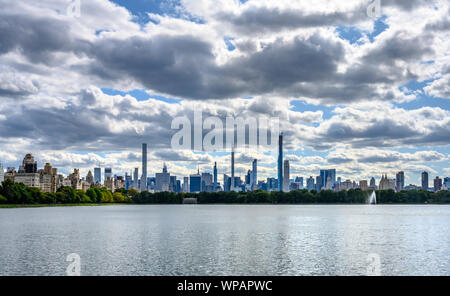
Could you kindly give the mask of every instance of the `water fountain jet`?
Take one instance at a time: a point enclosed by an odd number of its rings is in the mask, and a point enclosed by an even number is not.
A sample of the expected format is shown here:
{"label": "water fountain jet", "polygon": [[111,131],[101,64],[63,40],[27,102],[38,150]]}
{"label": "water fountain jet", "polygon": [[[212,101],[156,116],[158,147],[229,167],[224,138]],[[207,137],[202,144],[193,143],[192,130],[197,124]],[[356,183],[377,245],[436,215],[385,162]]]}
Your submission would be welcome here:
{"label": "water fountain jet", "polygon": [[368,198],[367,203],[373,205],[377,204],[377,200],[375,191],[374,190]]}

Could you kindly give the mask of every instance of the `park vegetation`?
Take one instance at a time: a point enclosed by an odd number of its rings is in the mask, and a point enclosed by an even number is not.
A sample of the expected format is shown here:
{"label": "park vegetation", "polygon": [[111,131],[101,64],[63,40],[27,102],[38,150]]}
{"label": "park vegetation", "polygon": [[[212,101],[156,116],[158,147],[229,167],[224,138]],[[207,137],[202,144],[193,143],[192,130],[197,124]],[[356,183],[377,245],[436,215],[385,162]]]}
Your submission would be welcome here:
{"label": "park vegetation", "polygon": [[[6,180],[0,186],[0,204],[6,205],[73,204],[182,204],[185,198],[196,198],[199,204],[365,204],[368,196],[372,192],[366,192],[359,189],[353,189],[346,191],[335,192],[330,190],[316,191],[298,190],[284,193],[276,191],[272,192],[261,191],[245,192],[218,192],[214,193],[202,192],[197,194],[193,193],[182,193],[160,192],[156,193],[144,192],[139,193],[135,190],[118,189],[113,193],[105,188],[95,187],[89,188],[86,192],[82,190],[75,190],[71,187],[60,187],[55,194],[44,192],[37,188],[27,187],[22,184]],[[377,191],[377,202],[381,204],[439,204],[450,203],[450,191],[431,192],[418,190],[396,192],[392,190]]]}

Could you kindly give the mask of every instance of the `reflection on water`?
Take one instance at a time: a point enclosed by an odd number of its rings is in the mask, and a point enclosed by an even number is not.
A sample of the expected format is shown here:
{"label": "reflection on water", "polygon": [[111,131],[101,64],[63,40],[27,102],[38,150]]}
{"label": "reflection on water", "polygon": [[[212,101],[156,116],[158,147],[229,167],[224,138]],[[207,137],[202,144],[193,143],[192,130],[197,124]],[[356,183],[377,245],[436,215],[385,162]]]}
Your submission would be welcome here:
{"label": "reflection on water", "polygon": [[450,206],[251,206],[200,205],[196,206],[119,206],[60,208],[0,209],[0,275],[65,275],[67,265],[66,256],[74,252],[81,256],[81,275],[365,275],[367,271],[367,259],[370,254],[379,254],[381,261],[381,275],[450,275]]}

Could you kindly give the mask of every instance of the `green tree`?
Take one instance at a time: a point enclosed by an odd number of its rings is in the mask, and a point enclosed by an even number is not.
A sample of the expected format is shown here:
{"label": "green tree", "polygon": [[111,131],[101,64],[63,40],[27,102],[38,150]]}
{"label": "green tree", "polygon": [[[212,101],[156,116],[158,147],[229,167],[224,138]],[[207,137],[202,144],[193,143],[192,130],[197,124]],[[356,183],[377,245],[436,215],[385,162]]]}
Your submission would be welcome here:
{"label": "green tree", "polygon": [[71,203],[75,203],[77,202],[77,198],[75,190],[71,187],[60,187],[57,192],[56,199],[57,202],[60,203],[66,204]]}
{"label": "green tree", "polygon": [[0,204],[7,204],[8,200],[2,195],[0,195]]}
{"label": "green tree", "polygon": [[116,191],[113,195],[113,199],[115,203],[124,203],[125,201],[125,196],[121,193]]}

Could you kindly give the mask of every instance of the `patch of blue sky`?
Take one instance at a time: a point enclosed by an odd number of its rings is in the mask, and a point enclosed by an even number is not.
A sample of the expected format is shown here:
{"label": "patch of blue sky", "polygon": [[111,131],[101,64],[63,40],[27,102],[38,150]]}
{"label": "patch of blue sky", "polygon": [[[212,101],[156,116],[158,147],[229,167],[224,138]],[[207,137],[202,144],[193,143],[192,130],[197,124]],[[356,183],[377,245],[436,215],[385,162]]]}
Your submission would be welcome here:
{"label": "patch of blue sky", "polygon": [[323,113],[323,118],[324,120],[329,119],[333,116],[333,110],[337,107],[335,106],[332,107],[320,105],[315,105],[309,104],[304,101],[298,100],[294,100],[290,102],[292,106],[293,106],[292,111],[300,112],[311,111],[311,112],[322,111]]}
{"label": "patch of blue sky", "polygon": [[[89,152],[73,151],[75,152],[70,152],[71,154],[82,155],[87,155],[93,152]],[[103,158],[105,158],[107,154],[112,154],[113,152],[106,153],[94,152],[92,153],[96,155],[97,155]]]}
{"label": "patch of blue sky", "polygon": [[398,89],[403,90],[408,89],[403,93],[408,94],[416,94],[416,99],[409,102],[399,103],[395,103],[395,105],[402,108],[407,110],[411,110],[420,108],[425,107],[439,107],[446,110],[450,110],[450,100],[447,98],[441,98],[430,96],[425,93],[423,89],[438,78],[434,79],[435,78],[423,81],[419,81],[413,80],[402,86]]}
{"label": "patch of blue sky", "polygon": [[226,37],[225,36],[224,41],[227,47],[228,51],[234,51],[236,48],[232,41],[235,39],[230,37]]}
{"label": "patch of blue sky", "polygon": [[349,41],[350,44],[354,44],[358,42],[363,36],[363,34],[361,30],[355,27],[351,26],[340,26],[336,28],[336,32],[338,32],[339,36],[341,39]]}
{"label": "patch of blue sky", "polygon": [[101,30],[97,30],[95,33],[96,36],[98,36],[102,34],[104,32],[110,32],[110,30],[107,30],[103,29]]}
{"label": "patch of blue sky", "polygon": [[139,101],[144,101],[150,99],[155,99],[161,101],[162,101],[169,103],[174,104],[181,103],[179,99],[170,98],[162,96],[156,95],[149,95],[146,91],[141,89],[137,89],[129,91],[124,92],[119,90],[108,88],[101,88],[102,92],[105,94],[113,96],[116,95],[124,96],[129,95],[135,98]]}
{"label": "patch of blue sky", "polygon": [[389,28],[389,25],[386,24],[385,21],[387,17],[385,16],[383,16],[374,21],[374,28],[373,32],[367,34],[368,37],[371,42],[373,43],[376,37],[378,36]]}
{"label": "patch of blue sky", "polygon": [[134,21],[142,26],[149,22],[157,23],[156,21],[151,19],[148,15],[148,13],[156,14],[161,15],[168,15],[172,17],[178,18],[182,18],[187,19],[193,22],[200,23],[204,23],[203,20],[182,13],[178,8],[182,5],[180,0],[116,0],[110,0],[120,6],[125,7],[135,17]]}
{"label": "patch of blue sky", "polygon": [[89,153],[87,152],[82,152],[74,151],[76,152],[71,152],[71,154],[82,155],[86,155]]}
{"label": "patch of blue sky", "polygon": [[335,29],[341,39],[349,41],[350,44],[362,44],[363,40],[362,42],[361,38],[366,35],[372,44],[376,40],[374,39],[390,27],[385,22],[387,16],[382,16],[374,21],[374,28],[372,32],[366,32],[354,26],[339,26]]}
{"label": "patch of blue sky", "polygon": [[[326,159],[326,158],[329,153],[329,151],[317,151],[304,147],[304,148],[291,151],[287,151],[286,154],[294,155],[302,157],[318,156],[323,158]],[[315,163],[320,163],[318,162],[312,162]]]}
{"label": "patch of blue sky", "polygon": [[[442,154],[447,156],[447,158],[450,154],[450,145],[448,146],[443,146],[423,147],[404,147],[392,149],[384,149],[390,151],[402,153],[408,153],[413,154],[417,152],[428,151],[434,151]],[[448,165],[448,159],[443,162],[447,165]]]}

